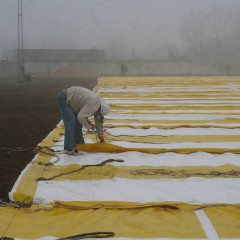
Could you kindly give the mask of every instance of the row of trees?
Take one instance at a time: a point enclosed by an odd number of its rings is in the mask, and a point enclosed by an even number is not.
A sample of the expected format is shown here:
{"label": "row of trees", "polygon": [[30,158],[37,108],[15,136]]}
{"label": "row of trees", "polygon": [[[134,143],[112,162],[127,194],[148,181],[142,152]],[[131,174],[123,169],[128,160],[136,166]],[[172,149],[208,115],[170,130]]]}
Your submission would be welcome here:
{"label": "row of trees", "polygon": [[[229,6],[217,5],[211,9],[201,10],[194,10],[185,16],[181,25],[178,30],[178,37],[169,41],[168,43],[163,44],[161,40],[162,29],[159,29],[159,33],[155,35],[151,31],[147,31],[147,26],[141,26],[141,27],[138,33],[140,41],[139,44],[132,39],[132,44],[129,45],[126,39],[117,38],[109,40],[104,46],[97,46],[100,48],[106,48],[106,57],[110,59],[120,60],[125,59],[132,59],[139,60],[143,59],[160,60],[168,59],[173,60],[187,60],[202,65],[207,65],[221,72],[231,71],[233,73],[237,71],[240,64],[240,8],[233,5]],[[10,59],[16,59],[16,49],[10,48],[0,48],[0,58],[4,56],[5,60],[7,56]],[[156,44],[154,44],[149,40],[154,39]],[[5,46],[5,45],[0,43],[0,47]],[[133,33],[137,34],[134,29]],[[141,42],[142,39],[146,42]],[[149,33],[153,34],[151,37]],[[156,25],[158,23],[152,23]]]}
{"label": "row of trees", "polygon": [[[232,70],[237,71],[240,64],[240,8],[236,8],[236,6],[227,6],[217,5],[212,8],[204,11],[202,10],[194,10],[185,16],[181,25],[177,31],[178,38],[170,40],[169,42],[164,44],[159,41],[158,46],[150,43],[142,49],[130,48],[127,43],[120,39],[111,41],[106,47],[107,55],[114,59],[119,58],[133,59],[172,60],[186,60],[198,64],[208,66],[219,72],[233,72]],[[161,37],[156,35],[151,38],[159,38]]]}
{"label": "row of trees", "polygon": [[180,34],[186,44],[181,52],[180,50],[180,55],[183,54],[193,60],[196,60],[203,63],[208,64],[223,71],[226,69],[238,68],[240,61],[240,8],[216,6],[206,12],[200,11],[193,11],[187,16],[183,25],[180,30]]}

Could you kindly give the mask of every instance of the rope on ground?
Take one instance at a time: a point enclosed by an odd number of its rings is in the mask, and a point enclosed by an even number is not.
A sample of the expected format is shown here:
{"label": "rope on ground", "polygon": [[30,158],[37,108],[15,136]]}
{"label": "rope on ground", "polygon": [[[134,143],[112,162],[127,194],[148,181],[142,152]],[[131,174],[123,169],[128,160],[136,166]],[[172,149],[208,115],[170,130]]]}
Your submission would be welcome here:
{"label": "rope on ground", "polygon": [[26,152],[31,152],[29,153],[36,154],[41,153],[49,155],[58,159],[53,162],[52,162],[44,164],[44,165],[49,166],[47,165],[52,165],[60,161],[60,157],[56,154],[54,150],[47,146],[38,146],[35,148],[26,148],[18,147],[14,148],[0,147],[0,150],[7,150],[9,155],[13,155],[17,153]]}
{"label": "rope on ground", "polygon": [[[53,165],[59,161],[60,161],[60,157],[56,154],[54,150],[49,147],[45,146],[41,147],[43,146],[38,146],[34,149],[34,153],[41,153],[49,155],[53,157],[58,158],[53,162],[45,163],[41,163],[46,166],[51,165]],[[46,150],[48,151],[44,151],[44,149]]]}
{"label": "rope on ground", "polygon": [[124,160],[120,159],[108,159],[106,160],[105,160],[98,164],[92,165],[84,165],[77,169],[72,171],[62,173],[48,178],[45,178],[41,177],[36,180],[37,181],[46,181],[56,179],[54,178],[60,177],[64,175],[72,174],[73,173],[78,172],[86,168],[91,167],[103,166],[109,163],[114,162],[124,162]]}
{"label": "rope on ground", "polygon": [[34,149],[35,148],[25,148],[19,147],[13,148],[1,147],[0,150],[7,150],[9,155],[12,155],[16,153],[25,152],[30,152],[32,153]]}
{"label": "rope on ground", "polygon": [[55,239],[58,240],[75,240],[89,238],[109,238],[115,236],[115,233],[113,232],[92,232],[90,233],[86,233],[72,236],[61,238]]}
{"label": "rope on ground", "polygon": [[8,201],[0,200],[0,207],[5,207],[10,206],[16,208],[26,208],[30,206],[30,204],[20,203],[22,202],[16,202]]}

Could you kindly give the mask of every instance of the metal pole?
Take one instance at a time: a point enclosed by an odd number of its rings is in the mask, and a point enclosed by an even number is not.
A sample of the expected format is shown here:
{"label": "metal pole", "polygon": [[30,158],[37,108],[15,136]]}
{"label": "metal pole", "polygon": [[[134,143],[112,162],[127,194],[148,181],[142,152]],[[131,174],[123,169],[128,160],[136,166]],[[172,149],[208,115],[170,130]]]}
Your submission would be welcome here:
{"label": "metal pole", "polygon": [[20,43],[20,20],[19,22],[20,18],[19,20],[20,8],[20,0],[18,0],[18,41],[17,56],[17,80],[19,83],[19,77],[20,71],[19,73],[20,66],[19,66],[20,64],[20,60],[19,62],[20,58],[19,51],[20,45],[19,47]]}
{"label": "metal pole", "polygon": [[24,76],[24,67],[23,62],[24,64],[23,51],[23,4],[22,0],[18,0],[18,41],[17,58],[17,78],[18,82],[21,82],[23,80],[20,78]]}
{"label": "metal pole", "polygon": [[22,67],[21,65],[22,71],[23,76],[25,73],[24,67],[24,63],[23,48],[23,0],[21,0],[21,61]]}

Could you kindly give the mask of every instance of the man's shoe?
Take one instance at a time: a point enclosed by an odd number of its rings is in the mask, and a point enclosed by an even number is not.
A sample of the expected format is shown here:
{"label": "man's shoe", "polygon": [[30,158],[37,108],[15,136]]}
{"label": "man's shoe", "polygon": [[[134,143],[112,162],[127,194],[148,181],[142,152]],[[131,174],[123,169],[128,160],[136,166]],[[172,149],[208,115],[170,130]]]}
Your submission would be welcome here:
{"label": "man's shoe", "polygon": [[67,154],[70,155],[78,155],[78,150],[76,149],[69,149],[68,151],[67,149]]}

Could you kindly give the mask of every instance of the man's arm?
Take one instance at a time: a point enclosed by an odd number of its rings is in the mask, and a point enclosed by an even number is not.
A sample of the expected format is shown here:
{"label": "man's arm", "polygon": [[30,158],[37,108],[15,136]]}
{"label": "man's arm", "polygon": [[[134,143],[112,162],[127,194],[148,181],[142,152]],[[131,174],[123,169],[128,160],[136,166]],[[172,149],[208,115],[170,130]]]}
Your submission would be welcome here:
{"label": "man's arm", "polygon": [[95,122],[97,134],[100,141],[101,142],[105,142],[103,132],[103,116],[101,116],[99,109],[94,115]]}

